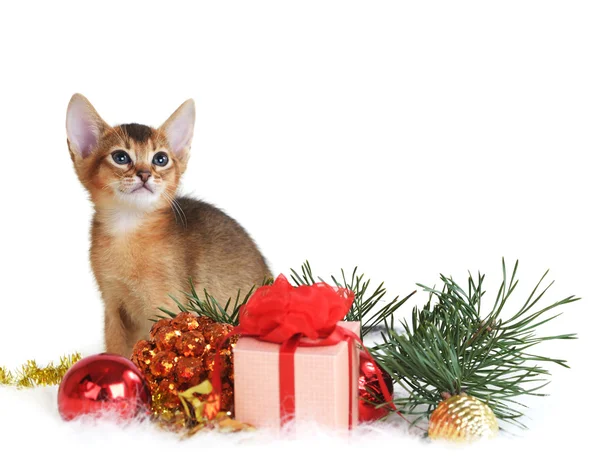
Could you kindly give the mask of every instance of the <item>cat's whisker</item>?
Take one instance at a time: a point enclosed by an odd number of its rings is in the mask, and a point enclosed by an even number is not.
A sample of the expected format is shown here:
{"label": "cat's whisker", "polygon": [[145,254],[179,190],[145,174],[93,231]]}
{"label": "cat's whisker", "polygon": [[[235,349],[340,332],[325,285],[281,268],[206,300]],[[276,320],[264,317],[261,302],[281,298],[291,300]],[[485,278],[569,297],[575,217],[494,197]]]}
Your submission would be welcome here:
{"label": "cat's whisker", "polygon": [[[121,125],[117,127],[119,128],[114,130],[116,134],[122,142],[123,146],[126,146],[127,144],[126,139],[126,135],[123,129],[123,126]],[[120,131],[121,133],[118,132]]]}
{"label": "cat's whisker", "polygon": [[170,207],[174,214],[176,222],[179,215],[174,206],[172,201],[167,195],[163,194],[160,196],[165,199],[169,204]]}
{"label": "cat's whisker", "polygon": [[173,203],[176,207],[180,213],[182,217],[184,225],[187,229],[187,219],[185,213],[182,208],[180,204],[177,201],[175,196],[168,193],[168,191],[166,191]]}
{"label": "cat's whisker", "polygon": [[175,215],[176,219],[177,219],[178,214],[185,228],[187,228],[187,219],[183,210],[177,201],[165,190],[162,196],[169,202],[172,209]]}
{"label": "cat's whisker", "polygon": [[184,227],[185,228],[187,229],[187,218],[184,212],[179,203],[175,200],[173,201],[175,205],[179,210],[179,211],[182,216]]}
{"label": "cat's whisker", "polygon": [[185,214],[179,203],[177,201],[175,197],[170,195],[167,190],[167,195],[168,195],[171,201],[173,206],[181,216],[182,222],[185,228],[187,228],[187,219]]}
{"label": "cat's whisker", "polygon": [[[107,190],[105,189],[111,188],[116,184],[121,184],[121,180],[117,180],[110,182],[103,186],[102,190]],[[120,186],[119,187],[120,189]]]}

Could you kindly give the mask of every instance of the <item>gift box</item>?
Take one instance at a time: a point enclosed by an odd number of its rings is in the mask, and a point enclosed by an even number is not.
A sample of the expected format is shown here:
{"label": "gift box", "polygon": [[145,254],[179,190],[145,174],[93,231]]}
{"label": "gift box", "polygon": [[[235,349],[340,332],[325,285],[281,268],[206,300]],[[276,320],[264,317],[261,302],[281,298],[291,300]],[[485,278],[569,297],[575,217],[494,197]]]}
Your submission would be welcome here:
{"label": "gift box", "polygon": [[[299,424],[305,422],[315,422],[326,427],[348,429],[356,425],[358,418],[358,401],[359,353],[357,345],[354,340],[344,340],[331,344],[305,338],[299,339],[297,348],[293,349],[287,363],[282,361],[282,353],[284,345],[265,341],[252,337],[241,337],[234,348],[235,416],[237,420],[259,427],[278,427],[293,419]],[[337,326],[357,335],[361,334],[359,322],[339,322]]]}

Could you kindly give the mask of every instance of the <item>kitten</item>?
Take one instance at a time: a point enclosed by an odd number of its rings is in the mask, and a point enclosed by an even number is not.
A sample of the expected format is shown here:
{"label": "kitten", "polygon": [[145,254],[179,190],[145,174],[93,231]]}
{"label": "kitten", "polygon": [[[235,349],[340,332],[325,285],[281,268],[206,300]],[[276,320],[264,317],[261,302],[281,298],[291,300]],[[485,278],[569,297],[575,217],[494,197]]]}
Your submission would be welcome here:
{"label": "kitten", "polygon": [[95,209],[91,230],[91,265],[105,305],[105,342],[107,351],[129,357],[136,342],[147,337],[158,306],[177,311],[170,294],[185,304],[182,291],[189,291],[189,278],[201,292],[204,288],[220,302],[236,295],[240,289],[243,295],[254,285],[260,284],[270,273],[266,263],[253,240],[239,224],[220,210],[204,202],[185,197],[175,197],[179,182],[187,166],[195,119],[195,108],[193,100],[186,101],[157,129],[137,124],[128,124],[112,127],[105,123],[87,99],[76,93],[69,103],[66,122],[67,143],[77,176],[89,193]]}

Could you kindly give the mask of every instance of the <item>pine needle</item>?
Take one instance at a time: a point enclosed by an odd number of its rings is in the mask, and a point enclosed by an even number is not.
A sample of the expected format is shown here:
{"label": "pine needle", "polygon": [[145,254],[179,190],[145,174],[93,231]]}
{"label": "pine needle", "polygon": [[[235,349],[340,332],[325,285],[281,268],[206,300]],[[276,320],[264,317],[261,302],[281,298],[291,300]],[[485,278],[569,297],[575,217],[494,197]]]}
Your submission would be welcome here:
{"label": "pine needle", "polygon": [[[355,266],[350,277],[346,278],[345,270],[341,269],[341,282],[332,275],[331,280],[338,287],[347,288],[353,291],[355,295],[355,299],[345,319],[347,321],[359,321],[361,325],[361,339],[374,329],[382,328],[384,321],[391,317],[395,311],[409,299],[416,291],[401,299],[397,296],[388,302],[384,299],[387,293],[382,282],[374,290],[370,291],[371,280],[364,278],[364,274],[358,274]],[[230,298],[222,306],[205,288],[200,295],[190,279],[190,292],[184,292],[187,302],[182,303],[172,296],[180,311],[196,313],[201,316],[206,316],[217,322],[226,323],[236,326],[239,322],[239,312],[241,308],[249,299],[256,288],[251,288],[242,298],[240,290],[235,298]],[[307,260],[301,267],[301,275],[292,268],[290,277],[296,285],[310,285],[323,280],[318,276],[316,280],[310,265]],[[164,315],[157,315],[155,320],[174,317],[178,314],[164,308],[158,308]],[[263,285],[273,284],[273,278],[264,279]]]}
{"label": "pine needle", "polygon": [[[219,323],[225,323],[235,326],[239,324],[239,312],[242,306],[247,303],[252,294],[255,290],[257,286],[253,286],[242,298],[242,293],[239,289],[235,298],[229,298],[223,306],[205,289],[199,294],[190,278],[190,292],[183,292],[188,302],[183,304],[172,295],[170,297],[174,301],[181,312],[190,312],[195,313],[200,316],[205,316]],[[178,314],[165,308],[157,308],[165,315],[156,315],[156,319],[151,321],[156,321],[163,318],[173,318]],[[258,286],[268,285],[273,283],[273,278],[264,278],[263,284]]]}
{"label": "pine needle", "polygon": [[421,418],[427,418],[442,399],[441,393],[457,394],[465,392],[486,402],[499,419],[523,427],[519,419],[523,414],[524,405],[516,400],[525,395],[543,396],[542,390],[549,382],[550,371],[545,366],[550,363],[568,368],[566,361],[532,353],[539,343],[550,340],[568,340],[577,338],[575,334],[538,337],[536,333],[542,325],[556,318],[561,314],[549,314],[559,307],[580,300],[573,295],[535,310],[536,305],[541,302],[550,285],[537,293],[547,273],[540,280],[523,306],[513,316],[505,317],[503,312],[518,283],[516,277],[518,261],[515,265],[509,278],[502,260],[503,278],[491,310],[485,315],[482,310],[484,274],[475,278],[469,273],[467,288],[463,288],[450,277],[441,275],[442,290],[419,285],[431,295],[423,308],[413,307],[411,323],[401,322],[402,332],[396,332],[393,316],[387,321],[382,343],[370,349],[376,360],[409,395],[394,401],[402,412],[414,414]]}
{"label": "pine needle", "polygon": [[[356,296],[344,321],[360,321],[361,339],[371,332],[379,327],[416,292],[414,291],[402,299],[397,296],[389,302],[383,301],[387,292],[383,282],[378,285],[374,291],[369,291],[371,280],[365,279],[364,274],[357,274],[358,268],[355,266],[350,277],[346,277],[345,271],[341,268],[341,281],[331,275],[331,280],[337,287],[352,290]],[[318,281],[325,282],[321,277],[314,278],[309,262],[305,261],[301,268],[301,275],[291,268],[291,279],[297,286],[304,285],[312,285]]]}

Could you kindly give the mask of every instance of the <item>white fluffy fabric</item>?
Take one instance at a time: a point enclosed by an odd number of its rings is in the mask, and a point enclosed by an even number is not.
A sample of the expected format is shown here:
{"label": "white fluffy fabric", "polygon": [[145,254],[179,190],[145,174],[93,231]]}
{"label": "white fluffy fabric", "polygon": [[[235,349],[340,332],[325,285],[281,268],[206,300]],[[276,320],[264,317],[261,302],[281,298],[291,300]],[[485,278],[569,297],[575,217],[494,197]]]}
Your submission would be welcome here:
{"label": "white fluffy fabric", "polygon": [[187,440],[161,429],[151,422],[142,420],[126,423],[110,417],[97,419],[87,418],[66,422],[60,418],[57,408],[57,387],[44,387],[20,390],[10,387],[0,387],[0,436],[3,451],[33,456],[49,453],[53,456],[144,457],[206,456],[210,454],[236,456],[259,453],[263,456],[331,456],[337,458],[342,455],[371,457],[400,456],[458,456],[462,457],[523,456],[541,453],[546,454],[569,450],[580,450],[591,437],[585,432],[592,425],[578,420],[590,411],[588,407],[574,402],[572,392],[566,384],[567,379],[559,377],[554,384],[554,396],[529,400],[531,407],[525,420],[531,426],[529,430],[502,431],[497,439],[471,444],[459,444],[436,442],[423,438],[420,430],[410,430],[405,422],[397,417],[381,422],[361,426],[352,432],[324,430],[316,426],[303,425],[302,433],[294,434],[269,430],[241,433],[200,432]]}

